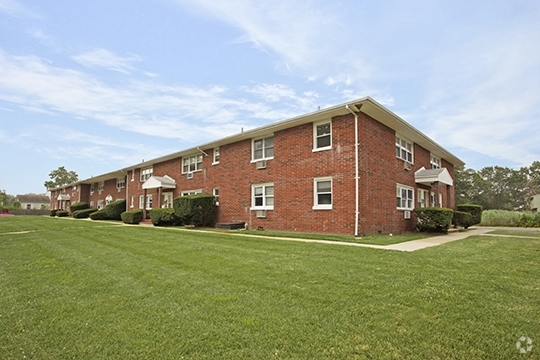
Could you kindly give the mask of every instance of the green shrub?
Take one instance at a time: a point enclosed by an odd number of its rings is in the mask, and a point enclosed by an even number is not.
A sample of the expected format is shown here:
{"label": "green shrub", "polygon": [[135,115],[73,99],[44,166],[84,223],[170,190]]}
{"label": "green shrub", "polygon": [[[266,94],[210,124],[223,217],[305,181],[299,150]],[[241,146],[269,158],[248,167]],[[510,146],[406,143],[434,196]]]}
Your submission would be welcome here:
{"label": "green shrub", "polygon": [[174,208],[156,208],[150,210],[150,218],[154,226],[175,226],[182,225],[182,221],[175,213]]}
{"label": "green shrub", "polygon": [[59,210],[56,212],[56,216],[59,217],[65,217],[69,216],[69,215],[68,211],[64,210]]}
{"label": "green shrub", "polygon": [[126,200],[122,199],[111,202],[107,205],[105,209],[107,213],[108,218],[111,220],[122,220],[121,218],[121,214],[126,211]]}
{"label": "green shrub", "polygon": [[51,217],[55,217],[58,210],[59,209],[53,209],[55,210],[50,210],[50,215]]}
{"label": "green shrub", "polygon": [[520,217],[518,221],[518,226],[521,227],[540,227],[540,213],[536,212],[537,213],[530,212],[526,211],[528,212],[522,212]]}
{"label": "green shrub", "polygon": [[98,210],[90,214],[89,217],[93,220],[109,220],[106,209],[100,209],[102,210]]}
{"label": "green shrub", "polygon": [[482,212],[482,219],[481,226],[498,226],[517,227],[520,219],[521,213],[517,211],[501,210],[487,210]]}
{"label": "green shrub", "polygon": [[462,205],[457,205],[456,209],[457,211],[470,213],[472,216],[471,222],[470,226],[474,225],[479,224],[482,222],[482,213],[483,209],[481,205],[471,204],[460,204]]}
{"label": "green shrub", "polygon": [[451,225],[454,211],[452,209],[444,208],[426,207],[424,208],[415,208],[414,211],[417,215],[417,230],[424,232],[447,232]]}
{"label": "green shrub", "polygon": [[74,211],[72,215],[74,219],[75,218],[88,218],[92,213],[97,211],[97,209],[82,209],[80,210]]}
{"label": "green shrub", "polygon": [[180,218],[183,224],[199,226],[211,226],[215,221],[217,211],[215,203],[215,197],[210,194],[197,194],[195,195],[182,196],[173,200],[175,214]]}
{"label": "green shrub", "polygon": [[141,209],[137,209],[133,210],[127,211],[121,213],[121,218],[124,223],[129,224],[138,224],[142,221],[143,217],[143,210]]}
{"label": "green shrub", "polygon": [[472,216],[470,213],[466,212],[458,211],[454,211],[452,220],[452,224],[459,227],[462,227],[466,229],[470,226],[472,225]]}
{"label": "green shrub", "polygon": [[70,211],[71,209],[72,214],[76,212],[77,211],[82,210],[89,209],[89,207],[88,203],[84,202],[77,202],[79,203],[75,203],[70,206]]}

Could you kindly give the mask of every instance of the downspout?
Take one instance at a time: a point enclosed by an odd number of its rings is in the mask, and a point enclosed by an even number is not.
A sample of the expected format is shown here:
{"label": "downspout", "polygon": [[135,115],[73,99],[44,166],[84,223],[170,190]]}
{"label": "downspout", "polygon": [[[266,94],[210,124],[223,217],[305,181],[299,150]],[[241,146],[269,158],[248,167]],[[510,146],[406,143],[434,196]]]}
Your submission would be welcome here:
{"label": "downspout", "polygon": [[129,171],[125,173],[124,172],[123,170],[120,170],[121,173],[125,174],[125,186],[126,206],[126,210],[124,211],[129,211],[129,193],[128,189],[129,185],[128,177]]}
{"label": "downspout", "polygon": [[357,237],[359,236],[359,150],[358,127],[358,117],[357,113],[350,109],[349,105],[345,105],[346,109],[354,116],[355,120],[355,229],[354,236]]}

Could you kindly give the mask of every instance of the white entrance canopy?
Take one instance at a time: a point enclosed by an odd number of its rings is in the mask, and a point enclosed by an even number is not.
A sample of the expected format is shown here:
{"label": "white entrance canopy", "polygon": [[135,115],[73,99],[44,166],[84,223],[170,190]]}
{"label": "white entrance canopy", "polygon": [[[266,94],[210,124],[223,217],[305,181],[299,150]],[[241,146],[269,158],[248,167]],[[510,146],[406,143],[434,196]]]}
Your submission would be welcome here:
{"label": "white entrance canopy", "polygon": [[66,194],[60,194],[57,198],[57,200],[70,200],[70,195]]}
{"label": "white entrance canopy", "polygon": [[174,179],[167,175],[166,175],[162,177],[158,176],[152,176],[143,184],[142,188],[145,189],[152,189],[159,188],[168,189],[172,189],[176,188],[176,182]]}
{"label": "white entrance canopy", "polygon": [[415,181],[416,183],[430,186],[433,182],[438,182],[452,186],[453,186],[453,180],[451,176],[446,168],[434,169],[426,169],[423,167],[415,172]]}

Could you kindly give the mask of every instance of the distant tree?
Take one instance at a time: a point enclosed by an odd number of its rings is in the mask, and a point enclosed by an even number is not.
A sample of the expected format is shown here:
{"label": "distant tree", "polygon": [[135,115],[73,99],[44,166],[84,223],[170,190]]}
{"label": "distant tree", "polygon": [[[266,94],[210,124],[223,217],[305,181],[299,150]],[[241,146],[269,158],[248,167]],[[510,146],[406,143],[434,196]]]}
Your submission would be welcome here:
{"label": "distant tree", "polygon": [[5,207],[12,206],[16,201],[16,197],[12,195],[7,194],[5,190],[0,190],[0,206]]}
{"label": "distant tree", "polygon": [[54,188],[73,183],[79,180],[77,172],[66,170],[64,166],[62,166],[57,169],[50,172],[49,177],[52,179],[44,182],[44,186],[48,189]]}

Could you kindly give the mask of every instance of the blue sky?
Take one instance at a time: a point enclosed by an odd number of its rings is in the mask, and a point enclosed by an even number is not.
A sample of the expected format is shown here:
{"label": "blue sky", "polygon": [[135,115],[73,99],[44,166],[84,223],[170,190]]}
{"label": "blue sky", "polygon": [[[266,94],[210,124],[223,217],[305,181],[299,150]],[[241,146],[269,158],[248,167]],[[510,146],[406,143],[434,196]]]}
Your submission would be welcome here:
{"label": "blue sky", "polygon": [[365,96],[374,98],[476,169],[496,165],[519,168],[540,159],[540,1],[522,1],[370,1],[340,0],[266,1],[246,0],[64,1],[0,0],[0,140],[3,174],[0,185],[8,194],[42,193],[50,171],[62,166],[77,172],[82,179],[121,168],[252,128]]}

